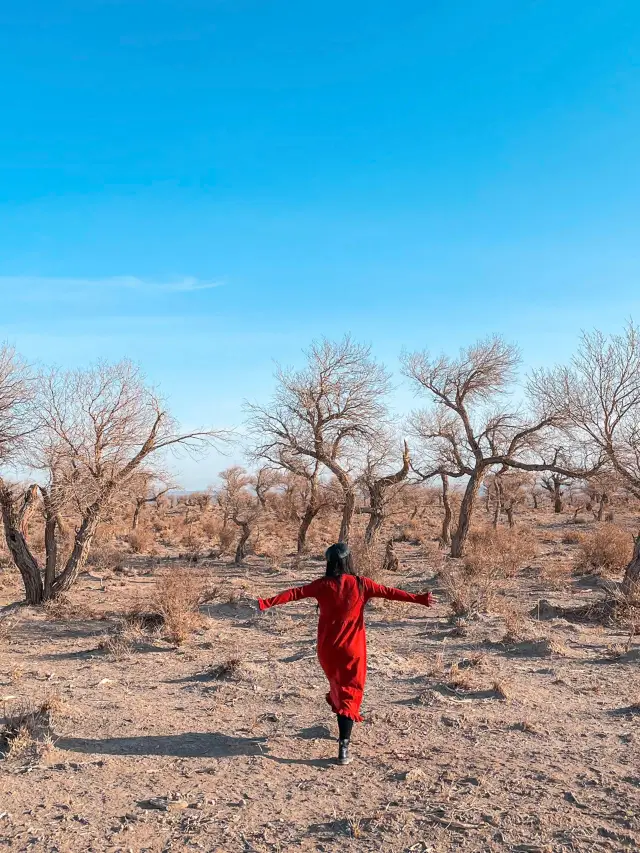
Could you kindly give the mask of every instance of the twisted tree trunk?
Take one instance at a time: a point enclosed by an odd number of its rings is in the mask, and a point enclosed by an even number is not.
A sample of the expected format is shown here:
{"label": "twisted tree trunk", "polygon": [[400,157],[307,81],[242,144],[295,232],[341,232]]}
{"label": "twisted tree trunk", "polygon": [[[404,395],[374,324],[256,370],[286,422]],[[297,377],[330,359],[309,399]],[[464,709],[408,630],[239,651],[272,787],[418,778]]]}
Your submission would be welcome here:
{"label": "twisted tree trunk", "polygon": [[636,597],[640,589],[640,534],[635,541],[633,556],[625,571],[621,587],[623,594],[628,598]]}
{"label": "twisted tree trunk", "polygon": [[33,499],[33,486],[25,495],[21,509],[16,511],[14,497],[8,487],[0,479],[0,501],[6,542],[14,562],[20,572],[24,586],[26,603],[30,605],[38,605],[42,603],[44,595],[44,590],[39,565],[29,548],[23,532],[23,518],[32,505]]}
{"label": "twisted tree trunk", "polygon": [[479,489],[482,483],[484,476],[484,467],[476,470],[469,478],[463,497],[460,508],[457,528],[452,537],[451,552],[451,557],[460,558],[464,556],[471,520]]}
{"label": "twisted tree trunk", "polygon": [[449,478],[445,473],[441,474],[442,488],[441,497],[444,508],[444,516],[442,521],[441,538],[442,545],[451,545],[451,529],[452,511],[449,499]]}

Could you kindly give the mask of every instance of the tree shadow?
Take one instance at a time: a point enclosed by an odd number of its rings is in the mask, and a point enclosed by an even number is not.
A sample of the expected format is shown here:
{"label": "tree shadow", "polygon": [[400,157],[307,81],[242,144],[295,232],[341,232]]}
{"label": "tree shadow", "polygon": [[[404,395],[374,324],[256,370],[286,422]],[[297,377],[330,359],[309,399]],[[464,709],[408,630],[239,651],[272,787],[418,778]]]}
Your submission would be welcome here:
{"label": "tree shadow", "polygon": [[286,765],[300,765],[312,767],[325,768],[336,765],[336,760],[332,758],[310,759],[304,759],[286,758],[265,754],[263,757],[276,763]]}
{"label": "tree shadow", "polygon": [[243,738],[214,732],[208,733],[186,732],[174,735],[155,735],[97,739],[71,738],[61,738],[56,741],[57,748],[75,753],[132,756],[160,756],[213,758],[260,755],[265,754],[267,738]]}
{"label": "tree shadow", "polygon": [[332,736],[328,726],[320,724],[305,728],[299,731],[297,737],[310,740],[317,739],[334,739]]}

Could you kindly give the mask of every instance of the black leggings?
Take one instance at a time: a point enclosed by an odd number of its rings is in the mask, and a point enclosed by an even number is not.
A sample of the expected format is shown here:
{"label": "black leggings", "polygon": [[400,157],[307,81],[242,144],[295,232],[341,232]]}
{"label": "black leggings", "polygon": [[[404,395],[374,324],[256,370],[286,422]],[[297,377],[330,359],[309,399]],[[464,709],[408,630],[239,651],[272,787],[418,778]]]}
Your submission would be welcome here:
{"label": "black leggings", "polygon": [[339,736],[341,740],[347,740],[350,738],[354,722],[353,720],[345,716],[338,714],[337,718],[339,730]]}

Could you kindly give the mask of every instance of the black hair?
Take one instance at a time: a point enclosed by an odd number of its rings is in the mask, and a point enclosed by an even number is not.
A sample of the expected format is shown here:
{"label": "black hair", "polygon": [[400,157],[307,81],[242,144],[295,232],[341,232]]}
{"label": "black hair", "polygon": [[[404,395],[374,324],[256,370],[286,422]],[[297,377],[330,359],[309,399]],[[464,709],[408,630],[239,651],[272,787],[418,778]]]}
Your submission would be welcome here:
{"label": "black hair", "polygon": [[345,574],[354,574],[351,553],[345,542],[338,542],[327,549],[325,553],[326,561],[326,577],[337,578]]}

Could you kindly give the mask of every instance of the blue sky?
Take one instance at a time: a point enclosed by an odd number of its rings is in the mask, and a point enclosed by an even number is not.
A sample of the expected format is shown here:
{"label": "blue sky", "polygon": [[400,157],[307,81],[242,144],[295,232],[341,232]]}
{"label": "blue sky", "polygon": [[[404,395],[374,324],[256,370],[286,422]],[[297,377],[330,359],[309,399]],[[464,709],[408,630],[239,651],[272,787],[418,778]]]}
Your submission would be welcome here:
{"label": "blue sky", "polygon": [[[297,363],[311,338],[352,332],[395,370],[402,348],[455,349],[488,333],[499,332],[520,344],[527,365],[567,358],[581,328],[617,329],[628,316],[640,317],[640,6],[633,0],[483,0],[479,2],[250,2],[246,0],[25,0],[0,8],[0,334],[33,361],[77,366],[98,358],[133,357],[164,391],[184,424],[237,425],[243,398],[264,399],[272,387],[273,362]],[[206,463],[182,463],[182,485],[202,488],[228,460],[213,455]],[[412,405],[409,391],[398,392],[398,405]]]}

